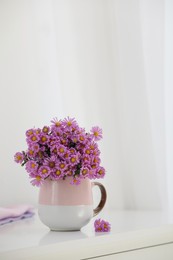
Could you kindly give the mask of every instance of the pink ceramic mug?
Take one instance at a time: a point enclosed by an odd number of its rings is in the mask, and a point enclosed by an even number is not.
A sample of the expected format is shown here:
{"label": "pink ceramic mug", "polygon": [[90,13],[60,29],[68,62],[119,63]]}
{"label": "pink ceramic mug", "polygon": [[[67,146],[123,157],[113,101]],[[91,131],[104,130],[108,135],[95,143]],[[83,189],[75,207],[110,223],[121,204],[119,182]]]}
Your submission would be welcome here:
{"label": "pink ceramic mug", "polygon": [[[96,215],[101,211],[105,204],[106,200],[106,191],[103,185],[98,182],[92,182],[88,179],[83,179],[79,185],[70,185],[71,177],[69,177],[64,180],[53,181],[51,180],[45,180],[43,184],[40,188],[38,210],[39,216],[42,222],[52,230],[66,231],[69,230],[78,230],[89,222],[92,217]],[[101,192],[101,199],[99,205],[93,210],[93,204],[92,187],[96,185],[99,187]]]}

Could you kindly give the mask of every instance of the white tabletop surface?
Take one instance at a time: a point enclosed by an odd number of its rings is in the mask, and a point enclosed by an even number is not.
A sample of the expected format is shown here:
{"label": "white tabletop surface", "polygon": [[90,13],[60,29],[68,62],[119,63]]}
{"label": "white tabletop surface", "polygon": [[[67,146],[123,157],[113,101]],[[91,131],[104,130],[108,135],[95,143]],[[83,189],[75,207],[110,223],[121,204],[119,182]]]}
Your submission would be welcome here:
{"label": "white tabletop surface", "polygon": [[[90,243],[94,244],[102,241],[103,245],[109,240],[111,245],[111,240],[117,241],[115,250],[119,251],[129,249],[130,244],[129,241],[133,242],[130,247],[137,247],[148,246],[173,242],[173,218],[165,212],[157,211],[128,211],[106,210],[91,220],[89,224],[82,228],[81,231],[69,232],[59,232],[51,231],[44,225],[40,221],[37,213],[32,218],[11,223],[0,227],[0,260],[3,255],[6,260],[5,256],[10,255],[9,253],[24,252],[28,249],[36,250],[38,248],[42,248],[50,246],[51,251],[56,244],[56,250],[60,244],[61,248],[69,243],[74,248],[76,243],[80,242],[89,245]],[[110,233],[95,233],[93,223],[96,218],[101,218],[110,222],[112,227]],[[139,238],[143,237],[143,241]],[[123,244],[119,242],[123,240]]]}

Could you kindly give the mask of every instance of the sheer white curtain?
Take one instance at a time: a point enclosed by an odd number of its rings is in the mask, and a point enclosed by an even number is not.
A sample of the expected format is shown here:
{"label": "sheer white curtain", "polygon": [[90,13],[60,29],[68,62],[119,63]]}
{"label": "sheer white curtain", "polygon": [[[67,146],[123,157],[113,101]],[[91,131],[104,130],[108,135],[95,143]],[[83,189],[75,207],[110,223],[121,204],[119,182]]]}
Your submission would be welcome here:
{"label": "sheer white curtain", "polygon": [[[108,193],[108,200],[107,207],[133,209],[160,209],[171,208],[173,200],[172,186],[173,176],[172,153],[173,140],[172,135],[173,126],[172,111],[172,84],[173,80],[172,75],[173,55],[172,51],[173,41],[173,23],[172,19],[173,5],[171,0],[72,0],[36,0],[12,1],[0,1],[1,55],[1,85],[3,97],[0,103],[2,116],[5,122],[7,134],[11,138],[8,145],[4,139],[1,149],[4,159],[1,165],[3,187],[0,192],[3,196],[2,203],[9,203],[14,200],[22,201],[20,194],[16,195],[16,188],[14,183],[18,184],[22,180],[24,184],[18,187],[18,192],[27,191],[22,199],[35,201],[36,197],[26,180],[26,176],[21,175],[23,170],[19,170],[12,162],[10,156],[17,150],[23,149],[22,134],[30,126],[48,123],[53,116],[63,117],[67,115],[76,117],[80,124],[84,126],[89,130],[93,125],[99,125],[103,128],[104,138],[100,145],[102,153],[102,162],[107,170],[107,176],[103,182],[106,186]],[[13,200],[9,197],[5,187],[10,184]],[[11,116],[14,127],[12,138],[10,130],[11,120],[6,118]],[[13,89],[15,95],[9,98],[8,92]],[[4,154],[4,145],[7,149]]]}

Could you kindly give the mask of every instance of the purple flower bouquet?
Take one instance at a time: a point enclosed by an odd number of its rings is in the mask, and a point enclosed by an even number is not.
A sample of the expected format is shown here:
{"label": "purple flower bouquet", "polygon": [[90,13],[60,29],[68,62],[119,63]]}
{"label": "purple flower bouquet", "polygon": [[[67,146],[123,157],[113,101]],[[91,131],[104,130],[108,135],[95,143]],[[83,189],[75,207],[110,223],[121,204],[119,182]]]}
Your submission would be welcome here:
{"label": "purple flower bouquet", "polygon": [[76,185],[80,184],[80,180],[84,178],[94,179],[99,178],[103,178],[105,174],[105,169],[100,164],[100,151],[96,142],[102,138],[102,130],[98,127],[92,127],[90,133],[85,132],[85,129],[80,127],[74,118],[68,117],[60,121],[56,118],[51,121],[52,125],[50,126],[45,126],[41,129],[37,128],[30,129],[26,131],[26,140],[28,147],[27,151],[18,152],[13,156],[16,162],[21,164],[21,166],[25,166],[31,180],[32,185],[40,186],[44,180],[48,178],[52,180],[64,179],[69,176],[73,177],[71,183]]}

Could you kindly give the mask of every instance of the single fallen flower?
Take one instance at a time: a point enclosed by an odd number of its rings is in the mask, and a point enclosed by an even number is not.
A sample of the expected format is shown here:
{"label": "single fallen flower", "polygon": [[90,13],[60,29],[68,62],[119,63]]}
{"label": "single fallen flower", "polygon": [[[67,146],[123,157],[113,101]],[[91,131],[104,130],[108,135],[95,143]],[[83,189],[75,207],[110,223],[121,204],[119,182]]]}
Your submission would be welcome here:
{"label": "single fallen flower", "polygon": [[111,224],[107,221],[100,219],[96,219],[94,223],[95,231],[96,232],[110,232],[111,228]]}

